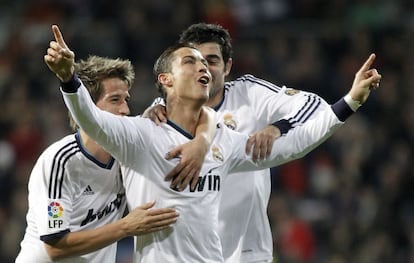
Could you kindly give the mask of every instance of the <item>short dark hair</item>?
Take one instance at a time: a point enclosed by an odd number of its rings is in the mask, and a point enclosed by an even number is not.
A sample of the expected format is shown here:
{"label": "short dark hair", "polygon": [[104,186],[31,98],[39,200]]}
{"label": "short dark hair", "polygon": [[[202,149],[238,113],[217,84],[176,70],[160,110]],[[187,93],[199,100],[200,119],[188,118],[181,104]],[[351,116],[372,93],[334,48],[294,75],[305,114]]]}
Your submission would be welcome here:
{"label": "short dark hair", "polygon": [[218,24],[196,23],[198,24],[193,24],[183,31],[180,35],[179,42],[184,43],[184,42],[196,44],[197,45],[209,42],[213,42],[217,43],[220,47],[223,59],[226,64],[233,54],[231,39],[229,32],[224,28]]}
{"label": "short dark hair", "polygon": [[178,42],[170,46],[164,50],[162,54],[159,56],[154,65],[153,70],[153,75],[154,73],[156,87],[159,92],[164,99],[166,98],[166,94],[163,86],[158,80],[158,75],[162,73],[170,73],[172,70],[172,62],[174,59],[174,52],[179,49],[182,48],[186,47],[195,49],[195,48],[192,44],[188,43],[182,43]]}

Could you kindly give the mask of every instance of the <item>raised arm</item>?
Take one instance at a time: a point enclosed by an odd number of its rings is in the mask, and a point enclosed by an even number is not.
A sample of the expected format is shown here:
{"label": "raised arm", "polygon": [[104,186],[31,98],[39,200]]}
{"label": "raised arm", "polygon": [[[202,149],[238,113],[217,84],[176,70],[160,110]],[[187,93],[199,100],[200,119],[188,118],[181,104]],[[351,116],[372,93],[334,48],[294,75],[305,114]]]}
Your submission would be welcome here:
{"label": "raised arm", "polygon": [[[151,129],[145,125],[150,123],[146,121],[141,121],[140,116],[138,121],[131,121],[133,117],[116,115],[98,108],[93,101],[88,91],[76,74],[74,70],[74,52],[70,50],[64,40],[58,27],[54,25],[52,29],[56,41],[51,41],[47,53],[44,57],[45,62],[49,68],[61,81],[61,89],[65,103],[75,121],[83,131],[119,161],[126,163],[132,163],[136,162],[136,158],[142,154],[145,147],[145,143],[150,141],[152,133],[148,131]],[[134,144],[128,143],[134,140]]]}
{"label": "raised arm", "polygon": [[51,41],[46,55],[44,55],[44,60],[47,65],[52,72],[55,73],[58,78],[63,82],[67,82],[73,78],[74,72],[75,56],[74,52],[70,50],[66,44],[60,31],[57,25],[53,25],[52,30],[54,35],[55,41]]}
{"label": "raised arm", "polygon": [[[314,94],[306,92],[289,89],[284,92],[279,92],[279,101],[276,111],[272,110],[268,111],[271,120],[274,114],[283,114],[285,111],[286,116],[258,131],[250,135],[249,139],[246,145],[246,154],[252,153],[253,160],[269,158],[274,141],[282,135],[288,132],[297,125],[301,125],[305,122],[300,120],[306,119],[300,116],[305,116],[305,107],[312,109],[311,102],[316,103],[318,100],[324,102],[323,99]],[[376,89],[379,85],[380,77],[376,69],[370,69],[375,58],[375,54],[371,54],[365,63],[357,73],[354,80],[354,84],[348,94],[344,98],[353,111],[354,111],[367,100],[369,94],[372,89]],[[360,87],[369,82],[369,88],[364,89]],[[313,118],[309,114],[308,119]],[[307,96],[309,100],[304,100]],[[269,108],[275,108],[273,105]]]}
{"label": "raised arm", "polygon": [[371,67],[375,59],[375,54],[371,54],[356,74],[352,87],[346,96],[330,107],[325,110],[318,112],[316,116],[294,129],[292,129],[274,142],[271,153],[269,158],[256,162],[246,163],[242,165],[237,164],[234,171],[255,170],[259,167],[263,168],[276,166],[295,159],[301,158],[322,143],[333,134],[354,111],[366,101],[370,94],[371,90],[378,88],[381,76],[376,69]]}
{"label": "raised arm", "polygon": [[177,220],[178,215],[174,209],[170,208],[151,209],[156,202],[150,202],[134,209],[125,217],[117,221],[95,229],[68,233],[61,238],[45,242],[45,247],[48,254],[53,261],[60,260],[65,258],[87,254],[107,246],[125,237],[129,236],[146,234],[152,232],[161,230],[167,228]]}
{"label": "raised arm", "polygon": [[371,68],[376,57],[376,54],[371,54],[367,60],[356,74],[354,80],[352,87],[348,94],[351,98],[353,100],[357,102],[361,105],[365,103],[369,96],[371,91],[377,89],[381,80],[381,76],[375,68]]}

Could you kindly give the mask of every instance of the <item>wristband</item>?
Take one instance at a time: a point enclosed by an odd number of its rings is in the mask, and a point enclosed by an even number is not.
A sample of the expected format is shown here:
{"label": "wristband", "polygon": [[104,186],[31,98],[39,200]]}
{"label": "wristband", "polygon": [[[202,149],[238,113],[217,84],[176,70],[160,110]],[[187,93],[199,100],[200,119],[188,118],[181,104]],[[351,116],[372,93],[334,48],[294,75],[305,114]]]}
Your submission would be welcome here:
{"label": "wristband", "polygon": [[78,77],[76,73],[74,73],[70,80],[66,82],[64,82],[60,81],[60,86],[61,86],[63,91],[69,93],[73,93],[77,92],[78,88],[81,86],[81,82]]}

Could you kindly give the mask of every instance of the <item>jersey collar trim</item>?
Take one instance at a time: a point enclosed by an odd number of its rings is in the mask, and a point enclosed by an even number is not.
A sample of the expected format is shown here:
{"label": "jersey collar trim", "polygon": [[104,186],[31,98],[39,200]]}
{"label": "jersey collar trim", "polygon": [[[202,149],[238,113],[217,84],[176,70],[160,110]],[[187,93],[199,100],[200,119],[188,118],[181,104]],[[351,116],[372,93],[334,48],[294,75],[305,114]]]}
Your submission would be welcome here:
{"label": "jersey collar trim", "polygon": [[192,135],[182,128],[170,120],[167,120],[167,124],[171,126],[171,127],[175,129],[186,137],[190,139],[190,140],[194,138]]}
{"label": "jersey collar trim", "polygon": [[112,167],[114,163],[114,159],[112,156],[110,159],[108,162],[109,163],[103,163],[98,160],[87,151],[83,145],[78,131],[75,135],[76,140],[82,153],[90,160],[100,167],[106,169],[110,170]]}
{"label": "jersey collar trim", "polygon": [[228,89],[225,85],[223,95],[221,100],[218,104],[213,107],[213,109],[217,112],[220,108],[224,102],[226,94],[228,90]]}

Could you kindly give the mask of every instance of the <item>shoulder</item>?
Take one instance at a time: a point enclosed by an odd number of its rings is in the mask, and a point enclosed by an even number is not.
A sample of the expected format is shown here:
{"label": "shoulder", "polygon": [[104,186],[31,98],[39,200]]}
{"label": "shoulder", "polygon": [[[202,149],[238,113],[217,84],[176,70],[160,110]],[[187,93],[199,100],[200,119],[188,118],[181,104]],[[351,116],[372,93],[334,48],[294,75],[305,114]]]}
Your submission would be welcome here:
{"label": "shoulder", "polygon": [[49,178],[54,178],[57,174],[61,174],[65,169],[62,169],[72,162],[70,161],[74,155],[81,156],[77,153],[80,153],[80,148],[76,139],[75,134],[71,134],[55,142],[50,145],[45,149],[37,160],[32,170],[30,178],[30,184],[34,184],[34,182],[44,181],[44,178],[48,178],[45,180],[49,182]]}
{"label": "shoulder", "polygon": [[45,154],[52,154],[63,151],[75,148],[79,148],[78,142],[75,134],[71,134],[64,137],[59,140],[54,142],[47,147],[44,151]]}
{"label": "shoulder", "polygon": [[252,87],[265,88],[271,90],[275,92],[279,92],[282,88],[275,84],[271,83],[271,82],[257,77],[251,74],[246,74],[236,78],[237,79],[225,83],[225,88],[229,90],[234,89],[240,89],[247,88],[251,89]]}
{"label": "shoulder", "polygon": [[233,80],[225,82],[225,88],[229,88],[242,87],[248,86],[255,78],[253,75],[249,74],[245,74]]}
{"label": "shoulder", "polygon": [[77,139],[75,135],[76,134],[70,134],[55,142],[48,146],[42,153],[39,158],[41,160],[45,160],[49,161],[58,160],[66,157],[71,156],[79,152],[80,152],[80,147]]}

